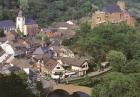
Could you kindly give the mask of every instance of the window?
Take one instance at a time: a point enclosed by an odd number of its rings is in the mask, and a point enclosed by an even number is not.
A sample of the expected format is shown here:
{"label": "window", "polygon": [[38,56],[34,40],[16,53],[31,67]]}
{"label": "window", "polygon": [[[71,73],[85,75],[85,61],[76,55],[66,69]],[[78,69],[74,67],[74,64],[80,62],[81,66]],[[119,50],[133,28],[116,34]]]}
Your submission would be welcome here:
{"label": "window", "polygon": [[122,14],[120,14],[120,19],[122,19]]}
{"label": "window", "polygon": [[86,65],[83,65],[82,68],[86,68]]}
{"label": "window", "polygon": [[98,20],[101,21],[101,17],[97,17]]}
{"label": "window", "polygon": [[18,18],[18,21],[20,21],[20,18]]}
{"label": "window", "polygon": [[55,67],[58,69],[60,69],[60,67]]}

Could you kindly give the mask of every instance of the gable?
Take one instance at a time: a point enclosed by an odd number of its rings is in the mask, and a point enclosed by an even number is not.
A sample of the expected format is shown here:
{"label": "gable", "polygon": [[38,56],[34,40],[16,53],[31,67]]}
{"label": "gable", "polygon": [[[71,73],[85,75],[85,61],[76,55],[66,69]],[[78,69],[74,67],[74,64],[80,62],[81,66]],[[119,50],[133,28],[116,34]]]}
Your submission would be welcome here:
{"label": "gable", "polygon": [[43,49],[40,47],[36,49],[33,53],[33,55],[43,55],[44,53]]}
{"label": "gable", "polygon": [[64,69],[61,64],[58,63],[53,70],[54,71],[64,71]]}

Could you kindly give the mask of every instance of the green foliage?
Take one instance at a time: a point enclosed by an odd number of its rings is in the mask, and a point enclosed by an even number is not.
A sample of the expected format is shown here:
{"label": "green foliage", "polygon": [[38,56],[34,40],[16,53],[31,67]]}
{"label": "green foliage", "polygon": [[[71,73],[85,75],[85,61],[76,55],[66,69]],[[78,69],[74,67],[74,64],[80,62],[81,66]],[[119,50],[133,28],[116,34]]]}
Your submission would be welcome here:
{"label": "green foliage", "polygon": [[40,40],[42,40],[42,36],[38,34],[35,36],[35,39]]}
{"label": "green foliage", "polygon": [[20,9],[24,10],[24,11],[28,9],[29,5],[28,4],[28,0],[19,0],[20,6],[19,4],[20,8]]}
{"label": "green foliage", "polygon": [[49,39],[47,35],[43,37],[45,38],[44,39],[47,44],[49,40]]}
{"label": "green foliage", "polygon": [[[136,56],[136,54],[139,51],[139,46],[134,47],[132,43],[131,45],[130,42],[134,43],[138,43],[139,39],[139,33],[136,29],[129,27],[125,24],[121,23],[123,24],[113,25],[112,24],[97,26],[96,28],[92,29],[89,27],[91,26],[86,23],[85,23],[81,25],[80,28],[77,32],[75,37],[69,40],[63,41],[63,44],[67,46],[68,46],[73,49],[73,51],[79,54],[87,55],[87,54],[91,56],[95,59],[95,63],[96,62],[104,61],[105,60],[105,56],[107,52],[111,50],[115,50],[123,52],[126,55],[127,59],[131,59]],[[137,52],[136,51],[135,49],[137,49]]]}
{"label": "green foliage", "polygon": [[[136,89],[140,88],[136,85],[138,85],[138,81],[137,83],[135,83],[135,79],[130,78],[130,77],[128,74],[127,76],[122,74],[123,73],[112,73],[108,75],[103,78],[101,82],[100,80],[100,84],[99,84],[95,87],[94,88],[92,93],[92,97],[139,97],[140,93],[139,95],[139,90]],[[139,77],[134,77],[138,80]]]}
{"label": "green foliage", "polygon": [[0,93],[1,97],[36,97],[32,94],[31,93],[31,92],[28,88],[27,90],[27,85],[25,81],[25,80],[22,79],[18,76],[14,74],[8,75],[2,75],[1,73],[0,78]]}
{"label": "green foliage", "polygon": [[18,28],[17,30],[17,36],[21,38],[23,38],[24,35],[23,32],[21,32]]}
{"label": "green foliage", "polygon": [[138,60],[131,60],[131,61],[124,65],[122,68],[121,72],[126,73],[124,74],[132,73],[136,73],[140,72],[140,61]]}
{"label": "green foliage", "polygon": [[38,95],[40,96],[38,97],[46,97],[46,94],[43,88],[42,82],[38,81],[37,82],[37,90],[39,91]]}
{"label": "green foliage", "polygon": [[3,9],[1,5],[0,8],[0,20],[3,19],[3,10],[1,9]]}
{"label": "green foliage", "polygon": [[20,76],[18,77],[24,81],[26,80],[26,76],[25,72],[21,71],[16,75]]}
{"label": "green foliage", "polygon": [[123,66],[125,65],[126,61],[126,57],[122,52],[114,51],[109,51],[109,53],[107,55],[107,59],[111,65],[113,70],[116,71],[120,72]]}
{"label": "green foliage", "polygon": [[5,35],[4,36],[4,31],[0,29],[0,37],[4,37]]}
{"label": "green foliage", "polygon": [[[16,16],[19,9],[19,8],[23,9],[26,16],[34,19],[37,20],[38,24],[42,27],[46,27],[49,24],[53,23],[53,22],[70,20],[71,19],[81,19],[81,17],[90,16],[91,16],[92,12],[93,12],[96,10],[101,8],[105,5],[109,3],[110,3],[110,0],[0,0],[0,19],[12,19],[14,20]],[[137,2],[140,2],[138,1],[127,0],[127,6],[129,7],[129,11],[131,11],[135,12],[137,17],[140,17],[140,13],[139,10],[140,8]],[[115,2],[115,4],[117,0],[112,0],[111,2]]]}

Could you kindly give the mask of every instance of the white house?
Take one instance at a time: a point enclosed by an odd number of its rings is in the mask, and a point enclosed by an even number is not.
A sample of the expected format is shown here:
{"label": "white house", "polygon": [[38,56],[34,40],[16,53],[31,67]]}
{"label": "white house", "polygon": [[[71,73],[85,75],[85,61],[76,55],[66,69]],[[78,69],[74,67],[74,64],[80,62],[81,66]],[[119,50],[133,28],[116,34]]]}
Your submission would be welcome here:
{"label": "white house", "polygon": [[66,66],[71,67],[71,70],[77,72],[79,76],[83,75],[87,74],[86,73],[89,68],[88,63],[85,59],[77,58],[70,58],[64,57],[66,58],[61,58],[62,61],[65,67]]}
{"label": "white house", "polygon": [[63,77],[63,75],[65,71],[65,70],[62,65],[62,62],[58,60],[52,59],[47,59],[49,60],[44,60],[40,61],[40,59],[36,64],[36,69],[37,67],[39,71],[46,74],[50,75],[53,79],[57,79],[61,77],[62,75]]}

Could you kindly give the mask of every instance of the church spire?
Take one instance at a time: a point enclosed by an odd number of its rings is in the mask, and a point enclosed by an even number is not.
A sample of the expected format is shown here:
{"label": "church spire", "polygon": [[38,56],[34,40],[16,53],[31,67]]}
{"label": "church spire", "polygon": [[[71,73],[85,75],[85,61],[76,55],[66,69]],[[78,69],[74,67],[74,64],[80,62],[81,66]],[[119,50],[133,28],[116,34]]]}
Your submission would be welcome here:
{"label": "church spire", "polygon": [[23,14],[22,10],[19,10],[18,17],[22,17],[23,15]]}

